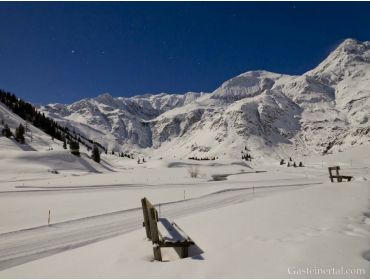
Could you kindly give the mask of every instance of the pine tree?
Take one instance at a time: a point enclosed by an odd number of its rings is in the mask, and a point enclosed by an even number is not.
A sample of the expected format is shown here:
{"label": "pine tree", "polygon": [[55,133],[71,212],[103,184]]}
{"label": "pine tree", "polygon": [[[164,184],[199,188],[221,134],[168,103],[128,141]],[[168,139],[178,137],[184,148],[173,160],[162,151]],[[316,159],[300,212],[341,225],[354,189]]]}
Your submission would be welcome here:
{"label": "pine tree", "polygon": [[63,141],[63,148],[66,149],[67,149],[67,146],[66,139],[64,136]]}
{"label": "pine tree", "polygon": [[280,164],[280,165],[284,165],[285,163],[284,159],[281,159]]}
{"label": "pine tree", "polygon": [[98,163],[100,163],[100,154],[99,150],[97,146],[94,146],[92,151],[92,155],[91,156],[94,161]]}
{"label": "pine tree", "polygon": [[299,165],[299,167],[303,167],[303,164],[300,160]]}
{"label": "pine tree", "polygon": [[13,135],[8,125],[6,123],[4,127],[2,130],[2,135],[8,138],[9,138]]}
{"label": "pine tree", "polygon": [[25,139],[24,135],[25,133],[25,129],[23,125],[21,123],[17,129],[16,128],[15,135],[15,140],[20,143],[23,144],[25,143]]}
{"label": "pine tree", "polygon": [[80,156],[79,145],[79,143],[77,141],[71,140],[69,144],[70,148],[70,150],[73,155]]}

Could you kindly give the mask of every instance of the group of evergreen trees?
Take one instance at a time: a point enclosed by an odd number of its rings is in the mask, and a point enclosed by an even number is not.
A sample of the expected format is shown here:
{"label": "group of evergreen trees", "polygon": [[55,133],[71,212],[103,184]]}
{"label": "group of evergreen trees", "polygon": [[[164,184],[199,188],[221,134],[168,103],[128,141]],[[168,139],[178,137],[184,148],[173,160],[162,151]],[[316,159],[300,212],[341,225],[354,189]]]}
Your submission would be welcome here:
{"label": "group of evergreen trees", "polygon": [[4,120],[1,121],[1,122],[4,127],[3,127],[1,131],[1,135],[6,137],[9,138],[13,136],[16,141],[22,144],[26,143],[25,142],[25,129],[23,125],[21,124],[16,128],[14,136],[8,125],[9,124],[4,123]]}
{"label": "group of evergreen trees", "polygon": [[[287,167],[292,167],[290,166],[297,167],[303,167],[303,163],[300,161],[298,165],[297,165],[295,161],[293,162],[292,158],[290,156],[288,163],[287,162]],[[280,165],[285,165],[285,161],[286,160],[282,159],[281,158]]]}
{"label": "group of evergreen trees", "polygon": [[194,156],[192,157],[188,157],[188,159],[193,160],[201,161],[206,160],[214,160],[217,158],[213,156],[214,157],[203,157],[199,158]]}
{"label": "group of evergreen trees", "polygon": [[13,135],[13,134],[10,129],[8,125],[6,124],[4,124],[4,127],[1,132],[2,132],[2,135],[8,138],[12,137]]}
{"label": "group of evergreen trees", "polygon": [[242,159],[248,161],[252,161],[252,156],[250,154],[246,153],[247,154],[242,154]]}
{"label": "group of evergreen trees", "polygon": [[248,161],[252,161],[252,157],[248,152],[250,151],[247,147],[246,145],[244,148],[245,149],[241,151],[242,157],[241,155],[242,160]]}
{"label": "group of evergreen trees", "polygon": [[126,157],[130,159],[134,159],[134,155],[133,154],[125,153],[122,152],[118,155],[121,157]]}

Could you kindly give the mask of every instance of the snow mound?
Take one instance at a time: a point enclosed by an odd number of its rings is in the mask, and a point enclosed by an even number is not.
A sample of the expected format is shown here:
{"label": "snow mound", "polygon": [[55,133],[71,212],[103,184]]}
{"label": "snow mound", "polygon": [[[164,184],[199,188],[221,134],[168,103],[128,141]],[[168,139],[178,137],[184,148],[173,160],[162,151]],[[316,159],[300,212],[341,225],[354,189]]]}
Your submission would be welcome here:
{"label": "snow mound", "polygon": [[5,175],[6,174],[27,174],[46,173],[55,170],[62,174],[66,172],[73,172],[77,173],[86,172],[102,172],[108,170],[104,166],[96,163],[88,158],[86,154],[82,154],[81,157],[74,156],[68,151],[53,151],[39,152],[41,151],[19,152],[12,151],[10,152],[2,152],[2,156],[0,160],[0,164]]}

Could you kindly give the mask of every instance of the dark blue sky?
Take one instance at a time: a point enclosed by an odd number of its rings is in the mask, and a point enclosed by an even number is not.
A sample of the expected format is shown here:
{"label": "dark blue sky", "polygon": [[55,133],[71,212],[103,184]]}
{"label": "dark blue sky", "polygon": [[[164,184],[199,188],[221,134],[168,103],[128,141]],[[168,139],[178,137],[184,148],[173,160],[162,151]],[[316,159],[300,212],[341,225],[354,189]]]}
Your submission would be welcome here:
{"label": "dark blue sky", "polygon": [[344,39],[349,37],[370,41],[370,3],[319,3],[225,2],[131,2],[126,3],[112,2],[16,3],[0,2],[0,87],[13,92],[26,100],[37,103],[61,102],[66,103],[108,92],[115,96],[129,96],[147,93],[183,93],[189,91],[212,91],[229,78],[250,70],[262,69],[289,74],[300,74],[314,67]]}

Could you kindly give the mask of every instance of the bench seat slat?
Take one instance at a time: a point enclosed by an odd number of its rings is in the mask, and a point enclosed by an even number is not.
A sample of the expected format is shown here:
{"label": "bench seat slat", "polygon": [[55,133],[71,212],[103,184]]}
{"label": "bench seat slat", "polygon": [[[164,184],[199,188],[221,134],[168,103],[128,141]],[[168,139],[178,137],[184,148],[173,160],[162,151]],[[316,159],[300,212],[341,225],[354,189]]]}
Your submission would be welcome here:
{"label": "bench seat slat", "polygon": [[168,219],[164,218],[159,218],[157,225],[158,225],[158,230],[161,234],[161,238],[163,242],[171,243],[182,242],[188,242],[190,239],[181,229],[168,221]]}
{"label": "bench seat slat", "polygon": [[188,241],[184,240],[186,241],[175,241],[177,242],[169,241],[160,241],[159,244],[160,247],[191,247],[189,246],[196,244],[192,241]]}

